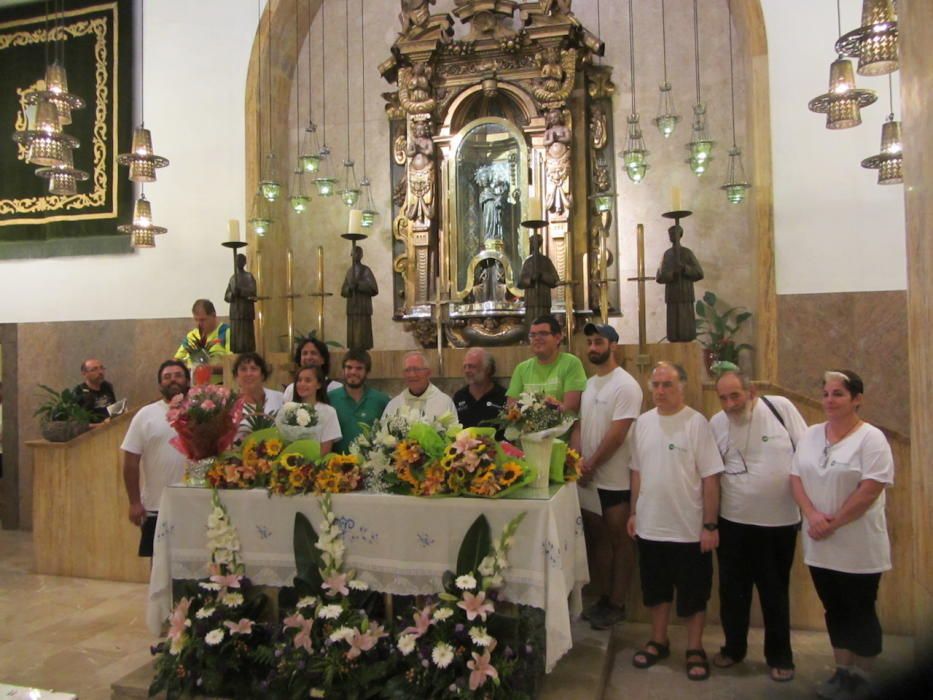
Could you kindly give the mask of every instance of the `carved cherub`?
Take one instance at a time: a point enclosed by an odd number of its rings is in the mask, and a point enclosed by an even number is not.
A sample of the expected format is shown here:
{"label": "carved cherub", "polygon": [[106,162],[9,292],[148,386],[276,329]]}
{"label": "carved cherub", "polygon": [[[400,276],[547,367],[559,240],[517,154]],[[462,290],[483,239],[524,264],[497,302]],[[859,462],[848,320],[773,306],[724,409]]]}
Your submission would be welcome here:
{"label": "carved cherub", "polygon": [[533,94],[542,104],[560,103],[567,99],[573,87],[576,69],[576,49],[560,50],[552,46],[535,55],[535,59],[540,71],[540,78],[536,82]]}
{"label": "carved cherub", "polygon": [[424,63],[416,63],[409,69],[404,69],[401,74],[399,94],[399,102],[401,106],[409,115],[428,114],[433,111],[436,103],[432,95],[432,90],[430,81],[433,72],[431,67]]}
{"label": "carved cherub", "polygon": [[562,215],[572,206],[572,196],[569,190],[570,156],[570,145],[572,141],[571,131],[566,125],[563,112],[559,109],[551,109],[545,115],[546,128],[543,141],[546,148],[546,168],[549,186],[546,198],[546,207],[549,212]]}

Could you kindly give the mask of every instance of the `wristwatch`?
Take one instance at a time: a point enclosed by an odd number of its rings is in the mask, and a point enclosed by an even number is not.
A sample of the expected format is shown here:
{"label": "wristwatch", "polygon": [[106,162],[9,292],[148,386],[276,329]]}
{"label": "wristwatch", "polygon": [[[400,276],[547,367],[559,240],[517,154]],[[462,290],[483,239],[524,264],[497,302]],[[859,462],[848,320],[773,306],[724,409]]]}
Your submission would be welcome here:
{"label": "wristwatch", "polygon": [[718,530],[718,523],[714,522],[710,522],[712,523],[704,523],[703,526],[704,529],[711,532]]}

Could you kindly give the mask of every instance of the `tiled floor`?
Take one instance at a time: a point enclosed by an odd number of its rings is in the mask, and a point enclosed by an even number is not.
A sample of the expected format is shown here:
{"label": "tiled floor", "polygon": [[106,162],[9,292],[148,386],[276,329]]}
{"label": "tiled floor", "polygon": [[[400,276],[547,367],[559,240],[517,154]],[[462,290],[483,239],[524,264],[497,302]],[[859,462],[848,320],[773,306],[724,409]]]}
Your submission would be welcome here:
{"label": "tiled floor", "polygon": [[[83,700],[108,700],[111,684],[147,663],[152,640],[145,627],[144,616],[146,585],[33,575],[32,544],[30,533],[0,530],[0,682],[76,693]],[[592,634],[583,621],[574,624],[576,647],[555,669],[542,697],[564,700],[591,700],[605,664],[609,669],[604,700],[754,699],[773,700],[814,697],[812,685],[831,674],[831,653],[824,632],[793,632],[797,666],[797,680],[779,685],[769,680],[761,656],[762,631],[754,629],[750,635],[750,657],[745,663],[726,671],[715,670],[708,683],[688,682],[683,671],[684,629],[672,626],[672,657],[649,670],[635,670],[630,663],[634,649],[648,639],[648,625],[624,623],[615,628],[611,648],[603,634]],[[885,653],[878,666],[879,673],[890,673],[911,663],[914,643],[909,638],[885,637]],[[705,646],[710,654],[719,648],[722,632],[714,626],[706,631]],[[606,648],[614,650],[615,656],[607,664]]]}

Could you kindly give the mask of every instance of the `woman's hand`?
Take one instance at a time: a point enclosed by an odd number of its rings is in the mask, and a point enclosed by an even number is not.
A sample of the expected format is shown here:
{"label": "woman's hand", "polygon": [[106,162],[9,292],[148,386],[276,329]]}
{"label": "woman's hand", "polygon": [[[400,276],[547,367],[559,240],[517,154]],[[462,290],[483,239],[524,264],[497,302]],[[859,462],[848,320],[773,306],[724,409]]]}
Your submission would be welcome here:
{"label": "woman's hand", "polygon": [[835,527],[833,523],[833,517],[818,511],[814,509],[806,515],[808,527],[808,535],[815,540],[821,540],[827,538],[835,531]]}

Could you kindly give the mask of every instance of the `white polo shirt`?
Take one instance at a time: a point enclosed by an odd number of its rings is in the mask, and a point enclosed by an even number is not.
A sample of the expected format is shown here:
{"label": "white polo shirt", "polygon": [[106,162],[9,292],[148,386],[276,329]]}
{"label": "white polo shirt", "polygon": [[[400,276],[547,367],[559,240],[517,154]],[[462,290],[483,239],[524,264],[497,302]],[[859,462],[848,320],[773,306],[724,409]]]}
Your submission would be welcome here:
{"label": "white polo shirt", "polygon": [[702,479],[723,472],[723,464],[707,420],[698,411],[686,406],[674,415],[661,415],[656,408],[641,415],[634,424],[632,451],[632,469],[641,475],[638,502],[632,505],[636,514],[636,533],[643,539],[658,541],[699,542],[703,521]]}
{"label": "white polo shirt", "polygon": [[143,406],[133,418],[120,450],[141,456],[140,464],[141,480],[141,501],[148,512],[158,512],[162,494],[165,487],[183,481],[185,470],[186,458],[169,442],[177,434],[165,418],[170,405],[164,400]]}
{"label": "white polo shirt", "polygon": [[[621,367],[617,367],[605,376],[595,375],[589,378],[581,399],[580,435],[582,456],[588,459],[595,453],[614,421],[637,418],[641,410],[643,392],[637,381]],[[620,447],[597,468],[592,481],[595,487],[606,490],[630,490],[631,439],[629,434]]]}

